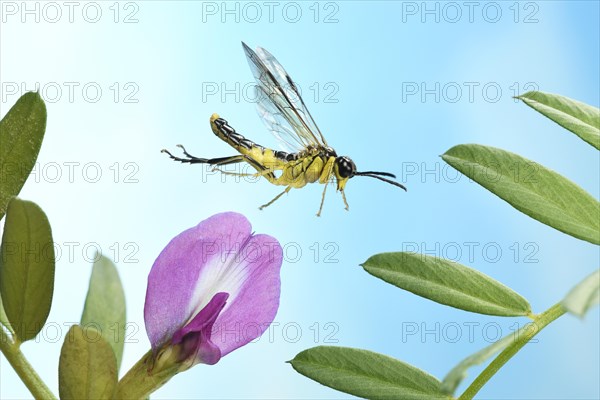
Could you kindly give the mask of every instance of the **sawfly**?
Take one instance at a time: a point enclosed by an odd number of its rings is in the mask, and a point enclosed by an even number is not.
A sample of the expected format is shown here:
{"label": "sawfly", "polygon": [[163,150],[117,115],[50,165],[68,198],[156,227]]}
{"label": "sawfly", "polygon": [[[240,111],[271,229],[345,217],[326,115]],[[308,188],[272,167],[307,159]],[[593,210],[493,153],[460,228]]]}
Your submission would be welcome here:
{"label": "sawfly", "polygon": [[[301,188],[310,183],[318,182],[325,185],[317,215],[321,215],[328,183],[335,178],[346,209],[349,209],[344,190],[349,179],[358,176],[372,177],[406,190],[403,185],[387,178],[397,178],[393,174],[386,172],[369,171],[359,172],[351,159],[346,156],[338,156],[335,150],[329,146],[306,106],[296,85],[280,63],[264,48],[258,47],[256,52],[241,42],[249,64],[257,83],[257,110],[261,118],[268,128],[290,151],[273,150],[262,146],[246,138],[235,130],[228,122],[217,114],[213,114],[210,119],[211,128],[215,135],[235,149],[239,154],[232,156],[207,159],[191,156],[182,145],[178,145],[182,150],[186,158],[176,157],[165,149],[161,150],[173,160],[191,164],[209,164],[221,172],[229,175],[263,177],[274,185],[285,186],[285,190],[259,209],[267,207],[293,188]],[[246,162],[258,172],[252,174],[237,173],[220,170],[220,166]]]}

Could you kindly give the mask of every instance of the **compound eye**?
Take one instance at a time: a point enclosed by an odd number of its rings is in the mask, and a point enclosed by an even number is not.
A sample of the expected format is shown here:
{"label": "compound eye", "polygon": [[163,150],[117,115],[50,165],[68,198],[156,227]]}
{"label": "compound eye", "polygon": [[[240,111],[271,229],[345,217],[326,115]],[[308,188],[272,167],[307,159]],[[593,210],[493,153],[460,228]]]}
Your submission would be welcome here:
{"label": "compound eye", "polygon": [[341,178],[347,178],[353,176],[356,171],[356,168],[353,162],[347,157],[338,157],[337,161],[338,167],[338,172]]}

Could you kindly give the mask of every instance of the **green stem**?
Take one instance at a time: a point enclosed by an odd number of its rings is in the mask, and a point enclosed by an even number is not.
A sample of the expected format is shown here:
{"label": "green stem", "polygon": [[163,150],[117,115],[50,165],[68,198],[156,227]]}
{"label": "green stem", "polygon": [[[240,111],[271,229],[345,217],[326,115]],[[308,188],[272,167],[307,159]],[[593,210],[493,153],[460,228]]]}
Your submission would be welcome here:
{"label": "green stem", "polygon": [[14,341],[8,336],[4,330],[0,327],[0,349],[25,385],[36,399],[57,399],[54,395],[42,380],[33,368],[29,363],[20,349],[20,343]]}
{"label": "green stem", "polygon": [[471,400],[478,392],[496,373],[508,361],[527,343],[549,324],[567,312],[562,306],[561,303],[558,303],[534,318],[532,329],[528,329],[510,345],[503,350],[481,373],[471,384],[457,400]]}

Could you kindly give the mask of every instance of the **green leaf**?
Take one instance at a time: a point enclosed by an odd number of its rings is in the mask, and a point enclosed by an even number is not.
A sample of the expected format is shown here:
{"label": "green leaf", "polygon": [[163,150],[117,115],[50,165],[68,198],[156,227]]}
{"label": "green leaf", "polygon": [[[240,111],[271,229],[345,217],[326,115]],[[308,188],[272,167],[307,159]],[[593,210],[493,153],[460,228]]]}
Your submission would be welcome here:
{"label": "green leaf", "polygon": [[577,185],[553,171],[516,154],[492,147],[472,144],[454,146],[441,157],[450,165],[501,198],[520,211],[541,222],[574,237],[596,244],[600,244],[600,203]]}
{"label": "green leaf", "polygon": [[454,367],[445,377],[442,382],[442,389],[445,393],[452,394],[467,375],[467,371],[470,367],[482,364],[497,353],[503,350],[507,347],[526,330],[531,330],[531,325],[526,325],[519,330],[510,334],[479,351],[467,357]]}
{"label": "green leaf", "polygon": [[10,322],[9,322],[4,309],[1,296],[0,297],[0,324],[4,326],[13,336],[15,335],[14,331],[10,325]]}
{"label": "green leaf", "polygon": [[379,278],[400,288],[442,304],[464,310],[482,314],[502,316],[525,316],[531,313],[530,305],[525,299],[511,289],[482,273],[468,267],[436,257],[413,253],[401,252],[394,253],[383,253],[372,256],[362,265],[367,272]]}
{"label": "green leaf", "polygon": [[93,327],[99,330],[106,341],[112,348],[115,354],[117,365],[117,371],[120,367],[123,353],[126,315],[124,291],[115,265],[107,257],[101,256],[94,262],[87,295],[83,312],[81,319],[81,326],[86,327]]}
{"label": "green leaf", "polygon": [[0,220],[5,215],[7,206],[10,199],[19,193],[35,164],[42,142],[46,125],[46,107],[38,92],[31,92],[23,95],[8,112],[0,122]]}
{"label": "green leaf", "polygon": [[290,362],[293,368],[301,374],[322,384],[343,392],[360,397],[372,399],[402,399],[406,400],[449,399],[441,390],[440,382],[436,378],[413,366],[384,355],[364,350],[340,347],[318,346],[301,352]]}
{"label": "green leaf", "polygon": [[39,206],[31,202],[14,198],[9,202],[0,251],[0,292],[7,317],[16,334],[19,341],[23,342],[34,338],[44,325],[49,313],[53,295],[55,266],[54,249],[50,225],[46,216]]}
{"label": "green leaf", "polygon": [[600,150],[600,109],[572,99],[562,96],[548,93],[533,91],[535,92],[529,92],[517,97],[529,106],[578,136],[585,141]]}
{"label": "green leaf", "polygon": [[596,270],[573,288],[569,292],[563,300],[562,305],[566,310],[573,314],[582,318],[588,310],[600,302],[600,270]]}
{"label": "green leaf", "polygon": [[83,329],[75,324],[69,331],[62,347],[59,363],[59,395],[61,400],[74,399],[112,399],[117,383],[117,370],[115,356],[110,346],[102,337],[101,333],[92,328]]}

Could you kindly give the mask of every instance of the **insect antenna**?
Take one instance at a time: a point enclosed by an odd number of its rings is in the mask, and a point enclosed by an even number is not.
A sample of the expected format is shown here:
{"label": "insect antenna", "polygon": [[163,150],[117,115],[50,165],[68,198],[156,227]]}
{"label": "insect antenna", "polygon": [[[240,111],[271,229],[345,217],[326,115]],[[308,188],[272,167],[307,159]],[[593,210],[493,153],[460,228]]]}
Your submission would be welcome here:
{"label": "insect antenna", "polygon": [[390,177],[392,178],[396,178],[396,175],[392,174],[393,173],[383,172],[369,171],[366,171],[362,172],[357,172],[356,175],[377,175]]}
{"label": "insect antenna", "polygon": [[387,177],[395,178],[397,177],[393,174],[385,172],[370,171],[367,171],[363,172],[358,172],[354,175],[372,177],[385,182],[401,188],[406,191],[407,191],[406,187],[403,185],[395,181],[393,181],[389,179],[384,178],[384,176]]}

